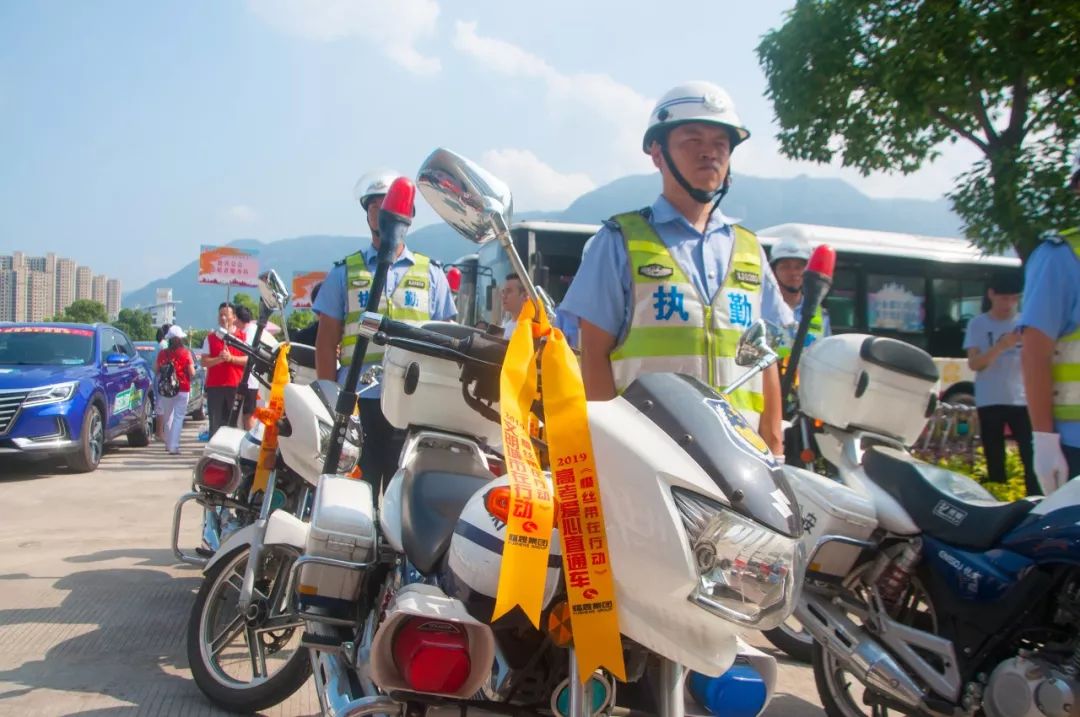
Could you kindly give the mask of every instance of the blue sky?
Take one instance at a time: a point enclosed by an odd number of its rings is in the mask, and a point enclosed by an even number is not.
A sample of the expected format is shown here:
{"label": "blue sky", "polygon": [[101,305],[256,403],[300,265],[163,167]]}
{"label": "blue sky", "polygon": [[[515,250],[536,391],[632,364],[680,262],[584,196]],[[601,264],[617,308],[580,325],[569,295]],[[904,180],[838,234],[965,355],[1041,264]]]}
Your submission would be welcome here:
{"label": "blue sky", "polygon": [[[445,145],[479,161],[512,185],[518,209],[562,209],[579,194],[623,175],[652,171],[638,143],[652,100],[685,79],[709,79],[727,88],[754,137],[735,154],[735,171],[760,176],[843,176],[870,195],[939,198],[974,155],[963,147],[948,149],[939,161],[915,175],[861,177],[847,169],[787,161],[776,150],[774,118],[753,48],[763,33],[780,24],[790,1],[763,0],[747,3],[676,1],[635,7],[614,0],[521,2],[486,0],[187,0],[183,2],[104,0],[80,2],[0,2],[0,132],[5,150],[0,166],[0,253],[54,251],[122,279],[126,292],[194,260],[199,246],[244,237],[269,240],[306,234],[362,234],[366,225],[350,193],[357,176],[373,167],[393,167],[411,176],[432,148]],[[418,224],[437,220],[425,206]]]}

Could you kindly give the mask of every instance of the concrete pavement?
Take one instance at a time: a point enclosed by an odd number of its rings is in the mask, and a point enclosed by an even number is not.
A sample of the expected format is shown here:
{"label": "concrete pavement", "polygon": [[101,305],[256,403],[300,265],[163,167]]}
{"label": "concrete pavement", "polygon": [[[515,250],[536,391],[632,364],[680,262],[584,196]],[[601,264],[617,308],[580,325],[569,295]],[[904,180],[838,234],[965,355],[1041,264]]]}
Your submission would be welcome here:
{"label": "concrete pavement", "polygon": [[[54,466],[0,464],[0,715],[186,716],[227,714],[211,707],[190,679],[185,650],[185,627],[202,574],[195,568],[176,564],[169,546],[172,510],[176,498],[190,487],[190,474],[202,446],[194,438],[205,423],[186,426],[181,456],[169,456],[158,442],[144,449],[110,448],[97,472],[72,475]],[[780,693],[767,710],[767,717],[816,717],[822,714],[809,668],[784,662],[780,668]],[[317,715],[320,709],[310,681],[304,689],[266,715]],[[192,509],[184,533],[185,545],[196,546],[199,518]],[[764,649],[769,645],[757,635],[750,640]]]}

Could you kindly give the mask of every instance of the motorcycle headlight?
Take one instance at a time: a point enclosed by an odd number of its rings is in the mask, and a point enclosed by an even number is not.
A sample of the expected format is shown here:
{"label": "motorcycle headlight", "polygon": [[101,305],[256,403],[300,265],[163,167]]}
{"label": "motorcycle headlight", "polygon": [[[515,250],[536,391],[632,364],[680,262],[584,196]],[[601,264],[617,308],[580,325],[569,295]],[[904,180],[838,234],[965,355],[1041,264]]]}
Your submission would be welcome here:
{"label": "motorcycle headlight", "polygon": [[[361,451],[362,433],[358,416],[351,416],[347,424],[345,438],[338,463],[336,474],[346,474],[353,470],[358,463]],[[318,424],[319,436],[319,460],[324,461],[329,448],[333,428],[332,424],[319,420]]]}
{"label": "motorcycle headlight", "polygon": [[721,617],[760,630],[772,629],[783,622],[794,607],[802,577],[801,545],[797,539],[790,538],[763,526],[705,497],[674,488],[673,497],[685,527],[700,583],[688,598],[699,606]]}
{"label": "motorcycle headlight", "polygon": [[35,389],[31,391],[24,400],[23,405],[28,406],[63,402],[72,398],[78,386],[78,382],[64,382]]}

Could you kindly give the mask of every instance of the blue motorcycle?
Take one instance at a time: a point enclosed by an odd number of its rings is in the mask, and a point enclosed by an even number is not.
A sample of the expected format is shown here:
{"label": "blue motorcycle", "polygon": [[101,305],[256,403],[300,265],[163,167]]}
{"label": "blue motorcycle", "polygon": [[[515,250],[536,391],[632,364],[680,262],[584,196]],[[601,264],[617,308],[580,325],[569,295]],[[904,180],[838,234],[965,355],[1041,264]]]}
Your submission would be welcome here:
{"label": "blue motorcycle", "polygon": [[1069,482],[1045,499],[1000,503],[971,478],[914,459],[908,450],[933,409],[937,371],[927,353],[902,342],[850,334],[821,340],[806,356],[800,368],[800,411],[825,423],[815,438],[821,455],[836,471],[830,478],[792,467],[785,469],[800,502],[808,564],[796,618],[813,638],[812,661],[820,698],[829,717],[883,716],[891,714],[1005,717],[1063,717],[1080,713],[1080,481]]}

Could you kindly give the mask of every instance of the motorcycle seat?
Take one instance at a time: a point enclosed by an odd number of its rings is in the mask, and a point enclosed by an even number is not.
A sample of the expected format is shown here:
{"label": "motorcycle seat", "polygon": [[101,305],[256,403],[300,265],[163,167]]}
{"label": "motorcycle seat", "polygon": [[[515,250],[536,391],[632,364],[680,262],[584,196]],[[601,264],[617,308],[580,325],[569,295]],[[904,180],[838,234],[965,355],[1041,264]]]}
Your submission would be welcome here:
{"label": "motorcycle seat", "polygon": [[428,575],[434,571],[448,548],[460,515],[467,501],[480,489],[495,477],[475,458],[448,451],[433,450],[438,456],[425,455],[418,461],[419,465],[406,467],[402,485],[402,539],[406,556],[421,574]]}
{"label": "motorcycle seat", "polygon": [[1003,535],[1021,522],[1035,505],[1032,501],[1022,500],[1010,503],[999,502],[970,478],[918,460],[904,451],[884,446],[874,446],[864,453],[863,466],[868,477],[899,503],[908,513],[917,526],[928,535],[955,547],[984,552],[993,547]]}

